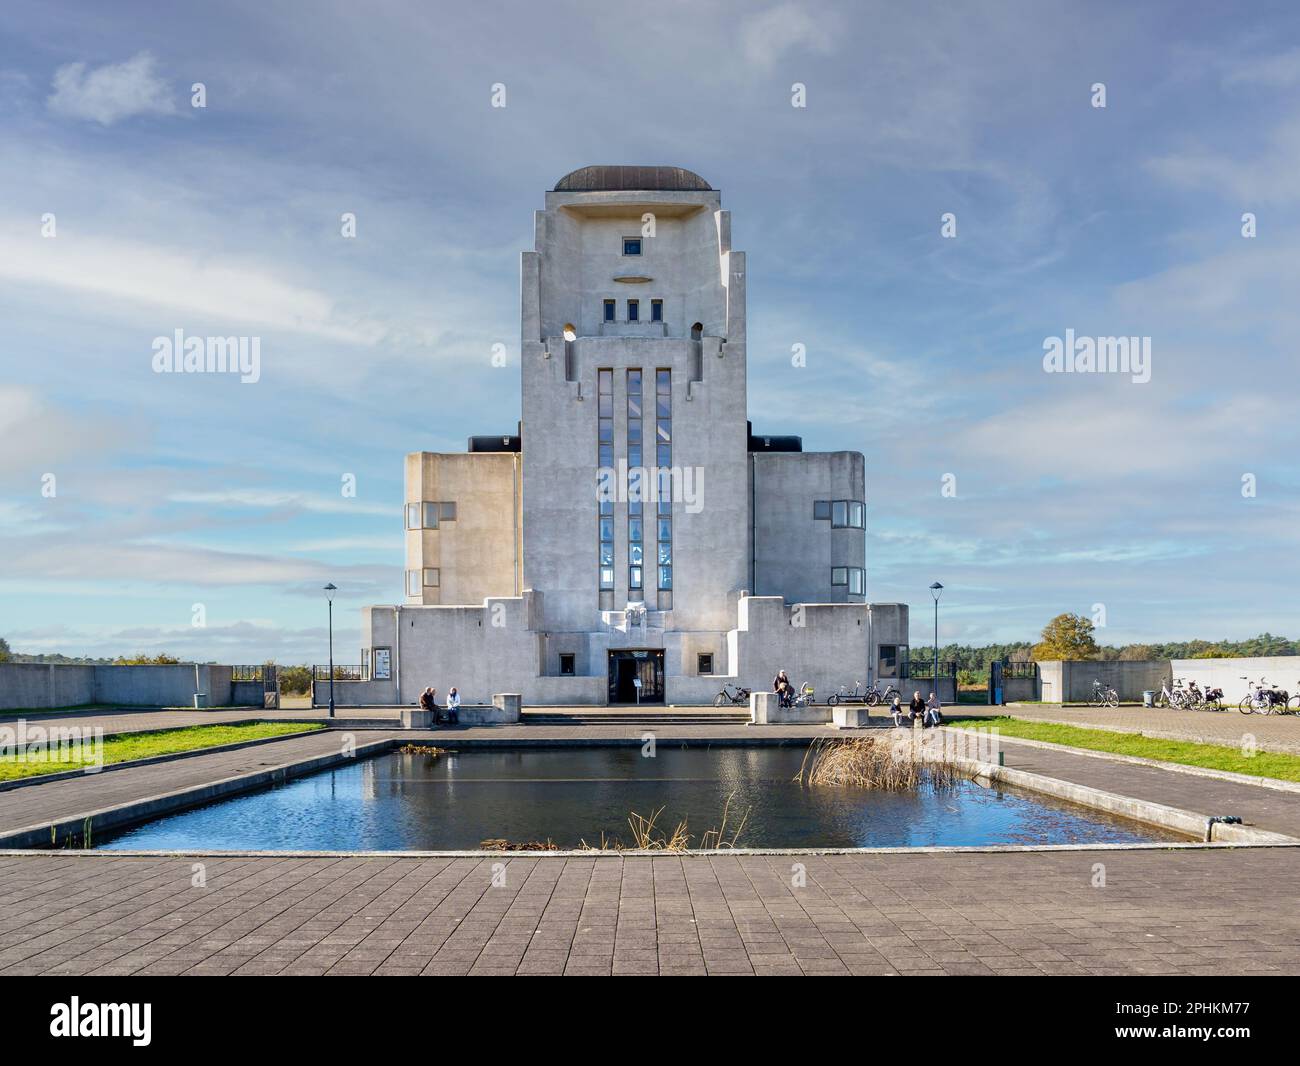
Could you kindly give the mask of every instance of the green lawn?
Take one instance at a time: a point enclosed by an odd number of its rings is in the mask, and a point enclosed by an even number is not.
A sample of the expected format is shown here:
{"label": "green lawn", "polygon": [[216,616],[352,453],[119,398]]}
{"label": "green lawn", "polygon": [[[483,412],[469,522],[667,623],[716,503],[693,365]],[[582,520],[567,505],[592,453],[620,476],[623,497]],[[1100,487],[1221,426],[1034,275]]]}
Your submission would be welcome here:
{"label": "green lawn", "polygon": [[1250,757],[1237,748],[1186,741],[1153,738],[1136,734],[1004,717],[953,720],[948,723],[959,728],[976,728],[995,726],[1003,736],[1065,745],[1079,748],[1290,781],[1300,781],[1300,756],[1261,751]]}
{"label": "green lawn", "polygon": [[137,733],[105,738],[97,751],[88,737],[80,748],[70,744],[49,754],[49,760],[44,752],[30,753],[22,760],[15,754],[0,755],[0,782],[85,768],[101,762],[105,765],[166,754],[171,754],[325,728],[319,723],[268,723],[199,726]]}

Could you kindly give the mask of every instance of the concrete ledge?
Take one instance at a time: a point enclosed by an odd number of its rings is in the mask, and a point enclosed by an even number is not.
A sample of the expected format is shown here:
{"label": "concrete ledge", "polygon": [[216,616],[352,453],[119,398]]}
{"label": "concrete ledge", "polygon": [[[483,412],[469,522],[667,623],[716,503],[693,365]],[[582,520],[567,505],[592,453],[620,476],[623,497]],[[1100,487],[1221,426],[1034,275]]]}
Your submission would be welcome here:
{"label": "concrete ledge", "polygon": [[421,708],[409,708],[403,707],[399,712],[399,727],[403,729],[429,729],[432,724],[432,712]]}
{"label": "concrete ledge", "polygon": [[91,831],[93,844],[94,834],[115,830],[222,798],[250,791],[388,750],[396,743],[391,737],[359,746],[349,752],[340,751],[194,787],[96,810],[58,821],[41,823],[0,834],[0,848],[38,848]]}
{"label": "concrete ledge", "polygon": [[1244,826],[1230,826],[1211,822],[1207,815],[1121,795],[1082,785],[1021,770],[959,758],[953,761],[960,767],[980,779],[1007,784],[1136,821],[1165,828],[1205,842],[1227,842],[1239,844],[1300,844],[1300,840],[1286,835]]}
{"label": "concrete ledge", "polygon": [[821,724],[827,724],[831,717],[831,709],[827,706],[810,705],[797,707],[782,707],[775,692],[750,692],[751,725]]}
{"label": "concrete ledge", "polygon": [[837,729],[853,729],[870,727],[869,709],[866,705],[850,704],[838,704],[831,709],[832,724]]}

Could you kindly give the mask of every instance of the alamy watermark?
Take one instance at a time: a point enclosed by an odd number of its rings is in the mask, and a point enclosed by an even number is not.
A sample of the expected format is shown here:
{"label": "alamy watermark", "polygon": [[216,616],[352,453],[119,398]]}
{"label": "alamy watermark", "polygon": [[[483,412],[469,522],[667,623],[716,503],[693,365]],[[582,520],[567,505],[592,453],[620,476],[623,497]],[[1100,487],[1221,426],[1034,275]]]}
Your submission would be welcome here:
{"label": "alamy watermark", "polygon": [[1076,336],[1074,329],[1066,329],[1064,338],[1054,336],[1046,338],[1043,343],[1043,370],[1048,373],[1108,373],[1131,374],[1133,383],[1148,383],[1151,378],[1151,337],[1102,337]]}
{"label": "alamy watermark", "polygon": [[703,509],[703,493],[704,471],[702,467],[629,467],[626,459],[619,459],[616,467],[601,466],[597,472],[597,502],[635,502],[682,501],[685,513],[698,515]]}
{"label": "alamy watermark", "polygon": [[46,764],[71,764],[87,773],[97,773],[104,766],[103,743],[103,727],[51,726],[29,725],[25,719],[19,719],[12,725],[0,725],[0,758],[12,758],[19,763]]}
{"label": "alamy watermark", "polygon": [[179,327],[172,336],[160,336],[153,339],[152,346],[153,353],[152,366],[155,373],[224,373],[239,374],[241,383],[256,383],[260,378],[260,337],[233,336],[187,337]]}

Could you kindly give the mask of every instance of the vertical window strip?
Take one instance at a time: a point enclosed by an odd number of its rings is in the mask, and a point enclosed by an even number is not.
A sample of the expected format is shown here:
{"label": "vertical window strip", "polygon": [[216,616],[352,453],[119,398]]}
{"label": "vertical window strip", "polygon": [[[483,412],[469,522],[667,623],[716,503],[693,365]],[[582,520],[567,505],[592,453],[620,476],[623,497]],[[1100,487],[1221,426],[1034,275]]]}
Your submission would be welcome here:
{"label": "vertical window strip", "polygon": [[643,371],[639,368],[629,368],[626,373],[627,423],[628,514],[627,520],[628,566],[628,587],[630,600],[639,599],[644,587],[644,520],[643,511],[644,481],[640,471],[644,433]]}
{"label": "vertical window strip", "polygon": [[671,480],[672,458],[672,443],[671,420],[672,416],[671,373],[669,369],[660,368],[656,372],[656,421],[655,450],[657,502],[657,588],[662,591],[671,591],[673,587]]}
{"label": "vertical window strip", "polygon": [[[613,468],[613,402],[612,389],[613,369],[599,369],[597,394],[598,402],[598,431],[597,435],[598,465],[608,470]],[[598,587],[600,591],[612,590],[614,585],[613,501],[598,497]],[[601,474],[598,469],[597,476],[599,487]]]}

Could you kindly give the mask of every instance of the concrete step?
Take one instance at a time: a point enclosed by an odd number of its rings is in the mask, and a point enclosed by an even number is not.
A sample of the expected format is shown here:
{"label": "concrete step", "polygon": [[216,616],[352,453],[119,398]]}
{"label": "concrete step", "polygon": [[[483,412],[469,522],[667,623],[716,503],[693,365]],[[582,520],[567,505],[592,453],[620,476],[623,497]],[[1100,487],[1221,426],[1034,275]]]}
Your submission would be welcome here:
{"label": "concrete step", "polygon": [[673,724],[743,724],[750,721],[750,714],[745,710],[693,711],[604,711],[594,710],[590,712],[560,712],[524,711],[521,716],[521,721],[526,724],[565,725],[592,724],[632,724],[636,725]]}

